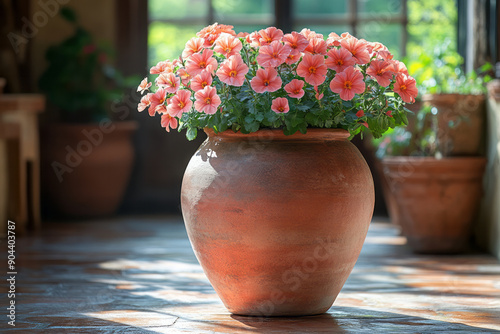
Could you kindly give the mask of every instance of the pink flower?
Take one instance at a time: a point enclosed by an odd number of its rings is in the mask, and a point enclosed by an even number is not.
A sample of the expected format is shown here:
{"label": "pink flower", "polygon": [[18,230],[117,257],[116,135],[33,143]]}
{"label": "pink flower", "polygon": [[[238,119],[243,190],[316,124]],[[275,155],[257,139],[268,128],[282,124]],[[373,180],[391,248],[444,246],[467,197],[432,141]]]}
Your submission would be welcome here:
{"label": "pink flower", "polygon": [[285,98],[277,98],[272,101],[271,111],[272,110],[277,113],[286,113],[289,111],[289,107],[288,100]]}
{"label": "pink flower", "polygon": [[184,86],[188,86],[190,79],[191,81],[192,76],[187,72],[185,68],[180,68],[177,70],[177,74],[180,78]]}
{"label": "pink flower", "polygon": [[294,31],[289,34],[284,35],[283,40],[292,50],[293,51],[297,54],[304,51],[309,44],[309,41],[302,35]]}
{"label": "pink flower", "polygon": [[258,93],[273,92],[281,88],[282,81],[280,77],[277,75],[277,71],[273,68],[266,68],[264,69],[258,69],[255,77],[250,82],[252,89]]}
{"label": "pink flower", "polygon": [[314,86],[315,93],[316,91],[315,97],[317,100],[321,100],[324,96],[324,94],[322,93],[320,94],[318,90],[318,86]]}
{"label": "pink flower", "polygon": [[196,34],[199,37],[204,39],[204,47],[208,48],[212,46],[213,44],[222,33],[227,33],[234,36],[235,34],[234,29],[233,31],[233,26],[214,23],[214,24],[206,27]]}
{"label": "pink flower", "polygon": [[400,95],[404,102],[409,103],[415,103],[415,98],[418,94],[418,90],[416,86],[416,82],[414,78],[403,73],[399,73],[396,77],[396,81],[394,85],[394,92]]}
{"label": "pink flower", "polygon": [[167,93],[165,89],[161,88],[159,88],[155,93],[150,96],[150,101],[149,114],[150,116],[154,116],[157,111],[157,108],[164,104],[164,103],[166,99],[166,95]]}
{"label": "pink flower", "polygon": [[221,81],[229,85],[234,86],[242,86],[245,80],[245,76],[248,72],[249,68],[242,60],[241,55],[237,54],[224,61],[219,69],[216,74]]}
{"label": "pink flower", "polygon": [[328,46],[331,47],[336,46],[340,46],[340,41],[341,37],[337,34],[335,32],[331,32],[328,36],[327,41],[326,41]]}
{"label": "pink flower", "polygon": [[168,73],[173,72],[174,67],[172,63],[171,62],[167,60],[168,61],[162,61],[158,62],[156,66],[151,67],[150,72],[150,74],[155,74]]}
{"label": "pink flower", "polygon": [[357,38],[351,36],[341,40],[341,46],[351,52],[353,56],[358,64],[367,64],[370,60],[370,56],[366,46],[367,43],[357,39]]}
{"label": "pink flower", "polygon": [[309,44],[308,45],[304,51],[312,54],[315,55],[315,54],[326,55],[327,51],[327,43],[321,38],[313,38],[309,40]]}
{"label": "pink flower", "polygon": [[151,83],[147,81],[147,77],[145,77],[141,82],[137,89],[137,92],[141,92],[141,94],[142,94],[151,87],[152,83]]}
{"label": "pink flower", "polygon": [[390,117],[394,117],[392,116],[392,112],[394,111],[390,110],[386,112],[386,115]]}
{"label": "pink flower", "polygon": [[313,55],[306,53],[297,68],[297,75],[298,75],[304,78],[306,82],[314,86],[318,86],[324,82],[326,73],[327,73],[327,68],[324,61],[324,57],[321,55]]}
{"label": "pink flower", "polygon": [[305,28],[301,30],[300,34],[302,34],[308,41],[314,38],[319,38],[323,39],[323,35],[321,34],[319,34],[309,29]]}
{"label": "pink flower", "polygon": [[356,62],[351,53],[342,47],[338,49],[334,48],[327,53],[327,58],[325,62],[326,66],[330,69],[332,69],[339,73],[343,71],[347,68],[354,65]]}
{"label": "pink flower", "polygon": [[139,105],[138,103],[138,108],[137,108],[139,112],[142,112],[144,110],[151,104],[150,99],[153,94],[151,93],[149,93],[141,98]]}
{"label": "pink flower", "polygon": [[176,74],[172,73],[164,73],[159,75],[159,76],[156,80],[156,85],[161,88],[165,88],[166,92],[171,93],[176,93],[180,86],[180,78],[174,75]]}
{"label": "pink flower", "polygon": [[186,70],[190,75],[194,76],[200,73],[204,70],[206,70],[212,73],[217,69],[218,64],[215,58],[212,57],[213,51],[209,49],[204,49],[202,54],[198,53],[192,55],[186,62]]}
{"label": "pink flower", "polygon": [[366,72],[369,75],[373,78],[377,80],[378,84],[386,88],[391,82],[393,77],[392,68],[391,64],[383,60],[373,60],[370,65]]}
{"label": "pink flower", "polygon": [[187,59],[189,57],[193,54],[197,53],[203,50],[204,39],[202,38],[197,37],[190,39],[185,45],[185,47],[182,53],[182,57],[183,59]]}
{"label": "pink flower", "polygon": [[174,117],[173,117],[167,113],[162,113],[161,118],[161,126],[165,128],[167,132],[170,132],[170,129],[176,129],[178,125],[177,119]]}
{"label": "pink flower", "polygon": [[179,90],[171,99],[167,107],[167,112],[173,117],[181,117],[183,113],[190,111],[193,103],[190,98],[191,98],[191,92],[187,90]]}
{"label": "pink flower", "polygon": [[276,67],[282,64],[286,61],[287,57],[290,53],[291,49],[288,45],[284,45],[278,41],[273,41],[268,45],[264,45],[260,47],[259,52],[257,59],[258,64],[263,67]]}
{"label": "pink flower", "polygon": [[291,53],[288,55],[286,60],[285,63],[289,65],[293,64],[300,60],[301,56],[301,53],[297,51],[292,49]]}
{"label": "pink flower", "polygon": [[284,86],[285,91],[287,92],[289,96],[295,98],[299,99],[303,97],[305,93],[303,89],[304,83],[302,80],[294,79],[291,82]]}
{"label": "pink flower", "polygon": [[195,91],[199,91],[212,84],[212,77],[210,73],[206,71],[202,71],[202,72],[193,78],[191,82],[191,89]]}
{"label": "pink flower", "polygon": [[407,68],[405,64],[397,60],[390,60],[390,61],[392,64],[392,69],[391,69],[395,74],[402,73],[408,76],[409,76]]}
{"label": "pink flower", "polygon": [[242,44],[239,39],[231,35],[226,33],[222,33],[216,41],[214,51],[223,54],[227,58],[233,55],[237,55],[242,48]]}
{"label": "pink flower", "polygon": [[379,51],[377,55],[377,58],[380,58],[384,60],[391,60],[393,59],[393,55],[388,51],[381,50],[383,51]]}
{"label": "pink flower", "polygon": [[282,39],[283,35],[283,31],[274,27],[269,27],[259,31],[260,39],[259,38],[260,45],[266,45],[270,44],[274,41],[279,41]]}
{"label": "pink flower", "polygon": [[363,110],[359,110],[356,114],[357,117],[360,118],[364,116],[364,111]]}
{"label": "pink flower", "polygon": [[196,92],[195,95],[196,100],[195,103],[195,109],[200,112],[203,112],[207,114],[214,114],[217,110],[218,106],[222,103],[219,97],[216,93],[216,87],[206,86],[205,88]]}
{"label": "pink flower", "polygon": [[363,80],[363,76],[360,71],[354,69],[354,67],[350,67],[340,73],[338,73],[330,83],[330,88],[334,93],[338,93],[341,99],[346,101],[352,99],[356,93],[359,94],[363,93],[365,89],[365,83]]}

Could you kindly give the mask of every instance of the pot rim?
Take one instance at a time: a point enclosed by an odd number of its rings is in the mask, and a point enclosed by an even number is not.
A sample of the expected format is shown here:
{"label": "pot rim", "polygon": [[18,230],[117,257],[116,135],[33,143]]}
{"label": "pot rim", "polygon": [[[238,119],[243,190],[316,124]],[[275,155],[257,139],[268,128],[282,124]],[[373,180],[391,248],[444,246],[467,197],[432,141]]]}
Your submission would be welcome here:
{"label": "pot rim", "polygon": [[341,141],[347,141],[350,135],[349,131],[343,129],[311,128],[307,129],[307,133],[305,134],[298,132],[291,135],[285,135],[282,129],[262,129],[248,134],[244,134],[240,132],[235,132],[230,129],[220,132],[216,134],[214,130],[210,128],[204,128],[204,132],[211,138],[223,140],[241,140],[250,139],[254,140],[256,139],[269,141],[270,140],[285,140],[289,141],[294,140],[304,141],[302,140],[315,141],[330,141],[334,140]]}

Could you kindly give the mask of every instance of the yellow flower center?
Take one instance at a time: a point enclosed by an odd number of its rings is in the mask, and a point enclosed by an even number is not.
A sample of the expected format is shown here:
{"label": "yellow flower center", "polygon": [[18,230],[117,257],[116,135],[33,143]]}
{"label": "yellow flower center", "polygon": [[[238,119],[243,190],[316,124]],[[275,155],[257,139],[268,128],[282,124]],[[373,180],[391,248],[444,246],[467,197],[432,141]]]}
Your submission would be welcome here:
{"label": "yellow flower center", "polygon": [[309,73],[311,74],[315,74],[317,69],[315,67],[311,66],[310,68],[309,66]]}
{"label": "yellow flower center", "polygon": [[205,102],[207,105],[211,104],[211,98],[207,97],[206,99],[205,97]]}
{"label": "yellow flower center", "polygon": [[269,86],[270,82],[269,80],[264,80],[263,84],[264,82],[264,86]]}
{"label": "yellow flower center", "polygon": [[184,108],[185,105],[181,100],[178,105],[181,109]]}
{"label": "yellow flower center", "polygon": [[406,91],[407,88],[406,85],[405,86],[404,84],[400,86],[400,90],[402,91]]}
{"label": "yellow flower center", "polygon": [[344,89],[352,89],[352,83],[351,81],[348,81],[344,82]]}
{"label": "yellow flower center", "polygon": [[206,66],[206,62],[203,61],[199,63],[199,67],[201,68],[205,68]]}
{"label": "yellow flower center", "polygon": [[340,66],[344,65],[344,61],[342,59],[338,59],[336,63],[338,63],[336,64]]}
{"label": "yellow flower center", "polygon": [[229,75],[231,77],[235,77],[237,74],[238,73],[234,70],[230,72]]}

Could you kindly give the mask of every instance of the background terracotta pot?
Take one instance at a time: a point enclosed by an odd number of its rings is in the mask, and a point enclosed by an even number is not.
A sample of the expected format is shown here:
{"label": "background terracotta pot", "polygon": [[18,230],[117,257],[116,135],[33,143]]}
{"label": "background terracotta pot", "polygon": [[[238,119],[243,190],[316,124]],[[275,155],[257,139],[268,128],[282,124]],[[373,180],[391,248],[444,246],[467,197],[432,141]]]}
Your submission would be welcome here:
{"label": "background terracotta pot", "polygon": [[361,154],[347,139],[348,131],[310,129],[306,135],[298,133],[287,137],[279,130],[263,130],[247,135],[226,131],[217,135],[208,130],[209,137],[192,158],[185,172],[182,188],[182,210],[189,237],[196,255],[210,281],[229,311],[236,314],[274,316],[319,314],[329,309],[349,275],[360,253],[372,215],[374,204],[374,193],[372,176]]}
{"label": "background terracotta pot", "polygon": [[134,154],[131,138],[137,127],[137,123],[133,121],[119,122],[109,122],[98,124],[57,124],[48,126],[41,129],[41,154],[42,196],[47,216],[91,217],[111,215],[116,211],[123,197],[131,172]]}
{"label": "background terracotta pot", "polygon": [[485,95],[443,94],[433,94],[431,95],[424,95],[423,100],[425,105],[435,106],[438,110],[438,136],[440,151],[446,156],[475,156],[484,154],[484,130],[486,114]]}
{"label": "background terracotta pot", "polygon": [[387,157],[382,160],[383,170],[398,207],[398,220],[411,248],[415,251],[421,253],[454,253],[466,250],[471,239],[472,227],[477,216],[482,194],[482,178],[486,162],[486,158],[476,157],[463,157],[438,159],[426,157]]}

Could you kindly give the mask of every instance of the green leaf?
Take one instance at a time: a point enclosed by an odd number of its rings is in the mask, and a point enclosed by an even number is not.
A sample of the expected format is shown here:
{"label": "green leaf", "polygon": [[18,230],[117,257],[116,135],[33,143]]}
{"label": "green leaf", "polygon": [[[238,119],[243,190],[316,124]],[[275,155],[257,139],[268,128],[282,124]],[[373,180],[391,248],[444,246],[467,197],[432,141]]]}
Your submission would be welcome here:
{"label": "green leaf", "polygon": [[187,139],[190,141],[194,140],[197,136],[197,129],[192,127],[191,127],[187,130],[186,135]]}

